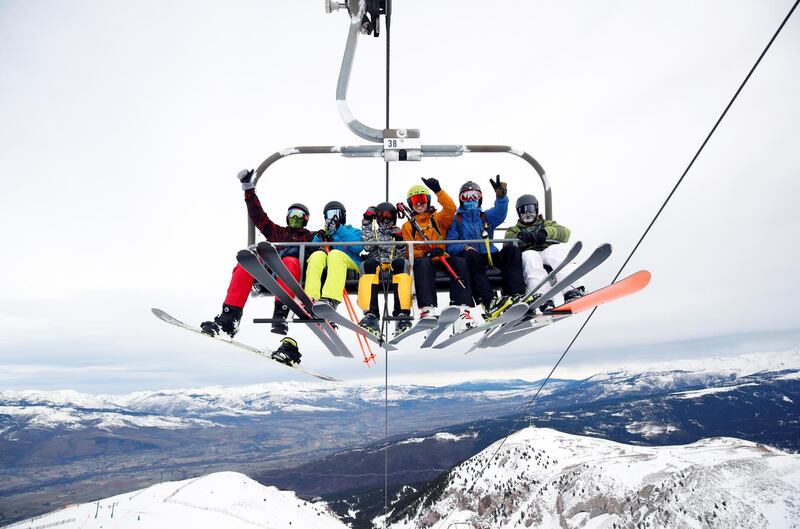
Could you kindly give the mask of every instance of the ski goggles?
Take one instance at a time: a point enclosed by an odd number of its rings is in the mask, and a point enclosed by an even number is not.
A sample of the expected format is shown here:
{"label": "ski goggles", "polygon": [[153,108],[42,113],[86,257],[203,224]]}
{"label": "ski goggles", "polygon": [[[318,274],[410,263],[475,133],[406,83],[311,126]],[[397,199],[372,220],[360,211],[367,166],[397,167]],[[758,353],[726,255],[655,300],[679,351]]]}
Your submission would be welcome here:
{"label": "ski goggles", "polygon": [[306,220],[307,218],[306,212],[301,209],[297,208],[293,208],[288,210],[287,215],[288,218],[292,218],[296,217],[301,219]]}
{"label": "ski goggles", "polygon": [[325,219],[327,220],[340,219],[343,217],[343,212],[341,209],[335,208],[337,209],[332,209],[325,211]]}
{"label": "ski goggles", "polygon": [[390,211],[382,211],[378,216],[378,221],[383,224],[394,224],[396,220],[396,216]]}
{"label": "ski goggles", "polygon": [[429,196],[426,194],[416,194],[418,195],[413,195],[408,198],[409,202],[413,208],[419,205],[429,205]]}
{"label": "ski goggles", "polygon": [[519,216],[526,214],[533,214],[534,216],[538,214],[538,209],[537,205],[533,204],[526,204],[516,208]]}
{"label": "ski goggles", "polygon": [[482,197],[481,191],[472,189],[473,190],[467,190],[461,193],[459,197],[462,202],[467,202],[480,201]]}

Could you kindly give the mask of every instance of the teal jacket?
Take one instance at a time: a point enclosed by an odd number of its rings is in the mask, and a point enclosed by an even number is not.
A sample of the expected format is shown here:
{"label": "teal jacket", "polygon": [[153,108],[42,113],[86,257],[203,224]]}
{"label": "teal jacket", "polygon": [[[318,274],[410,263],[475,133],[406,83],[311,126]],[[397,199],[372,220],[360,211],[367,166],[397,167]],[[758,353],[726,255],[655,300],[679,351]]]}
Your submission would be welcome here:
{"label": "teal jacket", "polygon": [[[333,242],[344,242],[361,241],[362,237],[361,230],[355,228],[349,225],[340,225],[335,232],[331,233],[330,240]],[[360,245],[347,246],[333,247],[331,249],[337,249],[344,252],[353,260],[356,265],[360,265],[361,261],[359,255],[364,247]],[[323,242],[318,234],[313,239],[314,242]]]}

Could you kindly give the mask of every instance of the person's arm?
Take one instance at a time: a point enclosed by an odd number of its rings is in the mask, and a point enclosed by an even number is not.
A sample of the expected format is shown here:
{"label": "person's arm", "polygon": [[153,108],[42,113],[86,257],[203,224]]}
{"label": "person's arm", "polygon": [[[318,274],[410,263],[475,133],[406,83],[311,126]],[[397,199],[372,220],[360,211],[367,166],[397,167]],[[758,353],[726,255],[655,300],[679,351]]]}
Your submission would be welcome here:
{"label": "person's arm", "polygon": [[570,230],[554,221],[546,221],[544,225],[544,229],[547,235],[547,240],[557,241],[561,243],[565,243],[568,242],[571,234]]}
{"label": "person's arm", "polygon": [[[457,243],[455,244],[447,244],[447,253],[451,255],[461,255],[464,251],[464,243]],[[456,240],[460,239],[457,227],[457,223],[454,219],[447,232],[446,237],[447,240]]]}
{"label": "person's arm", "polygon": [[509,200],[507,196],[500,198],[499,196],[495,201],[494,206],[485,212],[486,219],[492,229],[496,228],[507,218]]}
{"label": "person's arm", "polygon": [[[517,238],[520,231],[519,225],[514,225],[506,231],[504,238],[508,239],[512,239]],[[520,250],[526,249],[526,244],[521,240],[517,245],[519,246]],[[503,247],[514,245],[510,242],[503,243]]]}
{"label": "person's arm", "polygon": [[440,190],[436,195],[438,201],[442,208],[441,210],[433,214],[437,225],[442,230],[449,230],[457,210],[457,208],[453,200],[444,190]]}

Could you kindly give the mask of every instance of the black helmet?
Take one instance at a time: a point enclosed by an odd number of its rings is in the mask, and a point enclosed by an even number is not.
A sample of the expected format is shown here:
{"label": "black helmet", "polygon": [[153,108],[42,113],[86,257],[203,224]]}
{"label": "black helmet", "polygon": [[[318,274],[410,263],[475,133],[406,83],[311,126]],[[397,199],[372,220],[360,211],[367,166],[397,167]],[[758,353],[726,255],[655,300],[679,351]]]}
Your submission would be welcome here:
{"label": "black helmet", "polygon": [[396,206],[388,202],[382,202],[376,206],[378,223],[385,226],[395,226],[397,219],[397,211]]}
{"label": "black helmet", "polygon": [[479,207],[482,205],[482,192],[480,186],[476,183],[472,181],[466,181],[461,187],[459,193],[459,204],[463,207],[464,200],[462,198],[462,194],[466,192],[473,191],[477,191],[479,195],[478,203]]}
{"label": "black helmet", "polygon": [[346,209],[342,203],[338,201],[329,201],[325,206],[323,210],[326,222],[334,217],[338,217],[338,223],[342,225],[346,224]]}
{"label": "black helmet", "polygon": [[523,215],[533,213],[533,219],[527,223],[533,222],[538,215],[539,204],[535,196],[531,194],[524,194],[517,199],[515,207],[519,218],[522,220]]}
{"label": "black helmet", "polygon": [[288,207],[287,211],[286,222],[288,227],[289,223],[289,216],[297,216],[292,214],[293,210],[299,210],[303,212],[303,222],[302,227],[305,227],[307,224],[310,216],[310,212],[308,208],[304,204],[300,203],[293,203]]}

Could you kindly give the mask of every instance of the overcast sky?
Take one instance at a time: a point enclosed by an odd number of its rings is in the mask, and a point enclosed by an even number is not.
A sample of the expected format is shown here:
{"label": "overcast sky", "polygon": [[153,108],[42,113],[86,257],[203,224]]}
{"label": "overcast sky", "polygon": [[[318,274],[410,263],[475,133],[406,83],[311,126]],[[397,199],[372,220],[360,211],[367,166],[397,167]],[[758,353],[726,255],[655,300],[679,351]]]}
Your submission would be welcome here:
{"label": "overcast sky", "polygon": [[[194,325],[219,313],[237,250],[246,245],[246,210],[235,174],[284,148],[300,145],[356,145],[365,143],[344,128],[335,106],[335,87],[349,21],[343,12],[325,15],[322,2],[1,1],[0,6],[0,214],[3,256],[0,267],[0,389],[63,388],[107,392],[285,380],[294,374],[257,357],[167,326],[149,314],[155,305]],[[529,152],[545,167],[553,186],[555,217],[590,249],[608,240],[615,255],[586,279],[591,289],[610,281],[790,7],[792,1],[561,2],[515,1],[495,10],[486,2],[395,0],[392,30],[392,126],[422,129],[423,144],[511,144]],[[800,22],[795,15],[781,34],[626,271],[650,269],[654,280],[642,294],[599,309],[559,373],[564,376],[603,362],[610,367],[629,358],[659,360],[745,349],[752,351],[797,347],[800,337],[795,297],[800,294],[797,203],[800,156]],[[319,227],[322,204],[333,198],[344,202],[356,223],[366,205],[383,200],[383,162],[332,157],[281,160],[260,182],[258,192],[269,213],[281,220],[289,203],[303,201],[313,209],[311,227]],[[390,358],[390,380],[544,376],[584,319],[576,317],[505,349],[463,355],[464,348],[416,351],[417,340]],[[399,201],[420,176],[437,176],[452,195],[467,178],[485,185],[498,172],[508,181],[511,199],[526,191],[542,196],[539,181],[526,164],[508,155],[478,155],[392,166],[392,201]],[[384,40],[361,37],[348,98],[353,114],[368,125],[381,129],[384,122]],[[333,357],[304,330],[297,333],[307,367],[350,380],[383,376],[383,355],[376,369]],[[250,320],[271,315],[272,300],[256,299],[247,304],[241,340],[274,348],[278,338]]]}

